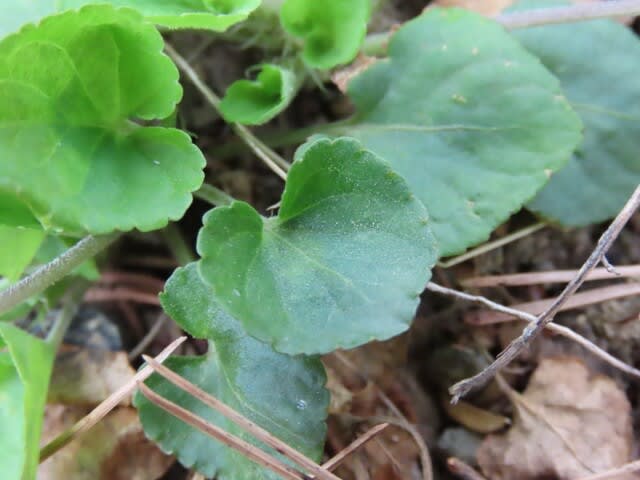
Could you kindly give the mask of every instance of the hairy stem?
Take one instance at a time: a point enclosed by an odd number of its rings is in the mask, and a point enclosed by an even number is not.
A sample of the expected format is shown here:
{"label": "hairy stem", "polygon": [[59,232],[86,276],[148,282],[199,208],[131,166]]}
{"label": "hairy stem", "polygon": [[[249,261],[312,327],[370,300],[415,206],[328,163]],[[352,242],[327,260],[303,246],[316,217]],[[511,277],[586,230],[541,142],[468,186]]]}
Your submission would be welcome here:
{"label": "hairy stem", "polygon": [[88,236],[82,239],[78,243],[50,262],[40,267],[34,272],[17,283],[0,292],[0,314],[10,310],[30,297],[43,291],[64,277],[85,261],[91,258],[110,244],[117,238],[118,234],[112,234],[103,236]]}

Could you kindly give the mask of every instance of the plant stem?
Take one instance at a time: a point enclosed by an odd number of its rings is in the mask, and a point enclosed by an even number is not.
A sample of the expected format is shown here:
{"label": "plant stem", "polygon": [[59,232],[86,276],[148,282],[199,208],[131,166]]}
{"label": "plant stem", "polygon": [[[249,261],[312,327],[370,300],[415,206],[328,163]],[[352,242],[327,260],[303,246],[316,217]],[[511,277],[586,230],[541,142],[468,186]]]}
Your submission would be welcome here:
{"label": "plant stem", "polygon": [[230,205],[235,199],[223,191],[214,186],[205,183],[193,194],[198,198],[207,202],[215,206],[219,206]]}
{"label": "plant stem", "polygon": [[46,341],[57,351],[59,347],[62,343],[65,335],[78,309],[81,300],[88,287],[88,281],[80,280],[71,287],[64,297],[62,308],[57,316],[53,325],[47,336]]}
{"label": "plant stem", "polygon": [[525,28],[542,25],[577,22],[601,18],[619,17],[640,14],[640,0],[620,0],[616,1],[581,3],[573,5],[535,9],[498,15],[494,19],[508,29]]}
{"label": "plant stem", "polygon": [[[249,129],[242,125],[235,123],[230,123],[231,127],[234,131],[244,142],[270,169],[284,180],[286,180],[286,171],[290,168],[290,164],[268,147],[254,135]],[[178,67],[190,80],[211,106],[219,113],[220,98],[206,85],[187,61],[169,44],[165,42],[165,49],[167,53],[174,61]]]}
{"label": "plant stem", "polygon": [[41,292],[64,277],[81,264],[105,248],[117,238],[119,234],[113,234],[102,236],[88,236],[82,239],[78,243],[50,262],[40,267],[34,272],[17,283],[0,292],[0,313],[5,313],[32,296]]}
{"label": "plant stem", "polygon": [[165,241],[176,261],[183,266],[196,260],[196,258],[192,250],[187,244],[176,223],[170,223],[163,229],[162,233]]}

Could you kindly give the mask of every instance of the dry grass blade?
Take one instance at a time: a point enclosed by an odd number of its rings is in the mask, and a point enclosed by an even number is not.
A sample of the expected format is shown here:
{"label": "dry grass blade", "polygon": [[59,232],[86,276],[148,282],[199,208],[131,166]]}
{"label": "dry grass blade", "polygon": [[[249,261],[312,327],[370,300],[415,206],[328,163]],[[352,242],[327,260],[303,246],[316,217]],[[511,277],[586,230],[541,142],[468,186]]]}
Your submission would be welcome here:
{"label": "dry grass blade", "polygon": [[[588,290],[574,295],[565,302],[557,311],[563,311],[570,310],[611,300],[640,294],[640,283],[631,283]],[[480,311],[475,314],[469,323],[476,325],[485,325],[499,323],[512,319],[513,315],[505,312],[499,313],[484,311]],[[529,313],[534,315],[538,314],[551,306],[556,298],[550,298],[513,305],[512,308],[521,312]]]}
{"label": "dry grass blade", "polygon": [[535,338],[554,317],[561,307],[576,291],[582,284],[590,271],[598,265],[614,241],[640,204],[640,184],[635,190],[623,208],[600,238],[595,248],[571,282],[569,282],[565,288],[550,307],[533,322],[526,326],[521,335],[512,342],[508,346],[489,367],[472,377],[461,381],[452,386],[450,390],[454,402],[474,389],[484,384],[492,378],[503,368],[507,365],[527,346],[531,339]]}
{"label": "dry grass blade", "polygon": [[232,421],[259,440],[270,446],[293,462],[322,480],[339,480],[339,478],[287,444],[220,401],[176,373],[143,354],[143,359],[160,375],[175,385]]}
{"label": "dry grass blade", "polygon": [[304,476],[299,472],[284,464],[258,448],[195,415],[189,411],[157,394],[152,390],[141,382],[139,382],[138,387],[143,395],[151,402],[182,421],[203,432],[215,439],[236,450],[251,460],[265,467],[286,479],[291,480],[303,480],[310,477]]}
{"label": "dry grass blade", "polygon": [[[461,282],[464,287],[521,286],[554,283],[568,282],[577,275],[577,270],[557,270],[552,271],[486,276],[474,277],[466,279]],[[640,277],[640,265],[630,265],[632,266],[616,267],[617,275],[612,275],[610,271],[606,268],[596,268],[587,275],[585,282],[590,281],[629,277]]]}
{"label": "dry grass blade", "polygon": [[[69,429],[63,432],[51,441],[40,450],[40,461],[41,463],[74,439],[91,428],[101,420],[127,396],[135,390],[138,381],[143,381],[151,375],[154,371],[148,364],[135,375],[135,376],[102,402],[86,416]],[[187,338],[183,336],[175,340],[164,349],[160,354],[155,357],[155,362],[160,363],[166,360]]]}
{"label": "dry grass blade", "polygon": [[321,465],[325,470],[333,470],[339,466],[347,457],[356,451],[389,426],[389,423],[385,422],[370,429],[342,450],[328,461]]}

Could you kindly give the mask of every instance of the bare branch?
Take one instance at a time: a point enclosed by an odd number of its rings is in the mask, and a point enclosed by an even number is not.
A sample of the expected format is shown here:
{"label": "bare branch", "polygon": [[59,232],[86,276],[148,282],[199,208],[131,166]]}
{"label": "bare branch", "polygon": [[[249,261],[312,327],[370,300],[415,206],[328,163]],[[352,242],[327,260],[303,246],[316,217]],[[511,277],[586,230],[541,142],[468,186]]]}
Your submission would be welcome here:
{"label": "bare branch", "polygon": [[589,272],[599,263],[637,208],[640,203],[640,186],[638,186],[618,215],[600,238],[594,250],[578,272],[576,276],[565,288],[552,305],[533,322],[526,326],[521,336],[514,340],[496,359],[490,366],[475,376],[457,383],[450,388],[453,403],[473,389],[485,384],[489,380],[498,372],[512,361],[540,332],[554,317],[564,302],[580,287]]}
{"label": "bare branch", "polygon": [[[579,344],[596,356],[612,366],[624,372],[637,378],[640,378],[640,370],[633,367],[616,358],[587,339],[567,327],[551,323],[545,325],[546,329],[571,340]],[[450,296],[477,303],[481,303],[491,309],[505,314],[534,324],[538,320],[535,315],[512,308],[504,306],[481,296],[472,295],[462,292],[444,287],[433,283],[429,283],[426,288],[431,291]]]}

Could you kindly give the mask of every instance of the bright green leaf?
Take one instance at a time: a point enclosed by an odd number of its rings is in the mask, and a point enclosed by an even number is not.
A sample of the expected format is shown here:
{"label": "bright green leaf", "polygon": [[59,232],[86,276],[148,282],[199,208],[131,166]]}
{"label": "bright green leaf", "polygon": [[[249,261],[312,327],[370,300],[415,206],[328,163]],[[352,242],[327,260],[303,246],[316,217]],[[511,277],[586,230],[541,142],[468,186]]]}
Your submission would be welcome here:
{"label": "bright green leaf", "polygon": [[243,80],[235,81],[227,90],[220,104],[220,110],[226,121],[250,125],[256,125],[264,123],[271,119],[286,108],[295,95],[296,88],[295,83],[295,75],[291,72],[276,65],[266,64],[261,66],[261,70],[255,81]]}
{"label": "bright green leaf", "polygon": [[[580,226],[609,219],[617,214],[640,181],[640,82],[640,43],[634,33],[626,26],[610,20],[594,21],[519,30],[513,34],[559,78],[569,100],[584,122],[584,140],[566,167],[554,174],[548,184],[529,205],[532,210],[568,226]],[[537,1],[527,5],[539,7],[541,2]]]}
{"label": "bright green leaf", "polygon": [[[220,400],[298,450],[317,461],[321,459],[326,428],[325,423],[329,398],[324,386],[326,378],[320,361],[316,358],[292,357],[274,352],[270,347],[248,336],[237,321],[222,310],[215,300],[213,290],[201,280],[195,263],[175,271],[161,296],[163,306],[169,315],[194,337],[211,339],[208,355],[200,357],[171,357],[165,365],[212,394]],[[220,480],[256,480],[280,478],[249,461],[244,456],[190,427],[159,409],[139,394],[134,398],[146,433],[166,451],[175,454],[181,463],[188,467],[193,467],[208,477],[214,477]],[[157,376],[152,376],[146,383],[155,391],[202,417],[249,442],[259,445],[252,437],[227,419]]]}
{"label": "bright green leaf", "polygon": [[9,324],[0,324],[0,337],[8,349],[0,352],[0,423],[2,430],[0,437],[0,468],[4,480],[35,480],[39,456],[39,442],[47,390],[55,353],[50,345]]}
{"label": "bright green leaf", "polygon": [[337,140],[321,139],[306,144],[298,150],[295,161],[289,173],[278,217],[263,218],[247,204],[240,202],[213,210],[206,215],[198,240],[201,274],[214,288],[219,300],[228,311],[241,321],[251,335],[273,344],[276,350],[288,353],[324,353],[340,348],[351,348],[375,339],[386,339],[405,331],[413,318],[420,294],[430,276],[430,270],[437,257],[436,247],[428,226],[426,210],[410,192],[404,180],[385,163],[354,140],[342,138]]}
{"label": "bright green leaf", "polygon": [[281,22],[285,30],[292,35],[302,38],[304,42],[303,57],[306,63],[315,68],[328,69],[340,64],[348,63],[356,56],[366,33],[367,24],[370,13],[370,0],[326,0],[320,1],[298,0],[285,0],[281,10]]}
{"label": "bright green leaf", "polygon": [[581,123],[562,94],[558,81],[498,25],[473,13],[456,9],[432,9],[406,24],[396,32],[389,45],[389,58],[379,61],[349,82],[349,93],[357,107],[357,114],[342,132],[360,139],[364,145],[391,163],[394,169],[406,178],[413,192],[426,206],[432,218],[432,226],[443,256],[455,254],[486,239],[492,230],[533,197],[548,179],[548,175],[564,166],[580,139]]}
{"label": "bright green leaf", "polygon": [[[260,4],[262,0],[165,0],[161,1],[155,0],[102,0],[101,3],[108,3],[120,7],[129,7],[137,9],[150,21],[163,26],[174,29],[203,29],[217,31],[224,31],[229,27],[246,19]],[[68,9],[92,3],[96,3],[95,0],[60,0],[58,9]]]}
{"label": "bright green leaf", "polygon": [[89,4],[108,3],[116,7],[128,7],[136,9],[150,21],[159,25],[174,29],[203,29],[222,32],[231,26],[244,20],[260,5],[262,0],[102,0],[98,2],[93,0],[4,0],[0,5],[0,38],[4,35],[18,30],[23,24],[36,21],[48,15],[84,6]]}
{"label": "bright green leaf", "polygon": [[28,206],[42,224],[58,233],[82,234],[88,232],[97,234],[136,228],[145,231],[162,227],[171,219],[180,218],[192,200],[190,192],[198,188],[202,181],[203,156],[185,133],[174,129],[138,126],[136,119],[150,120],[170,116],[181,96],[177,68],[162,52],[163,42],[159,33],[132,10],[116,10],[106,5],[89,7],[46,18],[39,25],[27,27],[0,42],[0,191],[18,196]]}
{"label": "bright green leaf", "polygon": [[0,192],[0,277],[4,277],[13,282],[18,279],[34,257],[45,235],[39,223],[26,205],[18,200],[15,195]]}
{"label": "bright green leaf", "polygon": [[0,275],[5,277],[12,281],[18,280],[26,267],[28,266],[38,250],[45,236],[44,232],[40,229],[35,229],[29,228],[0,225]]}

